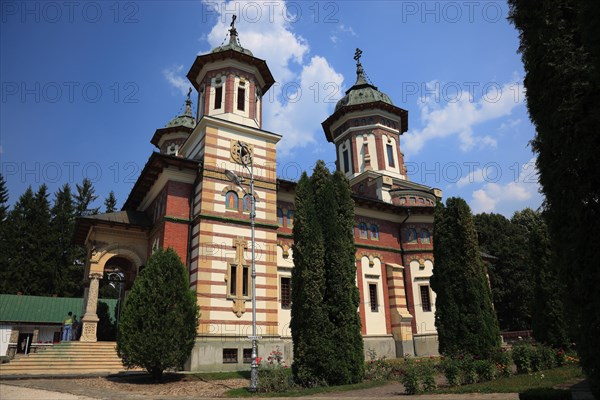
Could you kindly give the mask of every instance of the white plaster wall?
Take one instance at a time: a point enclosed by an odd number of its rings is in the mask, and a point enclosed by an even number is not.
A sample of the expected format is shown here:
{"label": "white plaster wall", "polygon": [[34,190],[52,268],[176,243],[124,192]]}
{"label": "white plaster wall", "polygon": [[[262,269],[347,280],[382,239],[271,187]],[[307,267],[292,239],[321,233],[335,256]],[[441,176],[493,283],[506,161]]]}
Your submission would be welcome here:
{"label": "white plaster wall", "polygon": [[[372,266],[369,265],[369,259],[363,256],[361,260],[363,277],[363,300],[365,304],[365,313],[366,335],[382,335],[386,334],[385,306],[383,300],[383,289],[381,263],[379,259],[375,258]],[[375,312],[371,310],[369,291],[369,284],[377,284],[377,298],[378,310]]]}
{"label": "white plaster wall", "polygon": [[368,144],[368,152],[370,156],[370,163],[372,170],[378,170],[379,168],[376,149],[375,136],[372,134],[365,135],[361,135],[357,136],[356,140],[356,144],[357,160],[359,168],[359,172],[364,172],[366,167],[365,162],[365,148],[364,150],[365,137],[366,135],[366,141]]}
{"label": "white plaster wall", "polygon": [[0,325],[0,356],[5,356],[7,353],[10,336],[12,329],[12,325]]}
{"label": "white plaster wall", "polygon": [[427,312],[423,310],[421,298],[420,286],[425,285],[430,285],[430,277],[432,276],[433,264],[431,260],[425,260],[423,268],[416,259],[410,262],[410,266],[412,279],[413,299],[415,306],[415,317],[418,334],[432,333],[436,333],[435,320],[435,304],[436,296],[434,291],[430,289],[431,311]]}

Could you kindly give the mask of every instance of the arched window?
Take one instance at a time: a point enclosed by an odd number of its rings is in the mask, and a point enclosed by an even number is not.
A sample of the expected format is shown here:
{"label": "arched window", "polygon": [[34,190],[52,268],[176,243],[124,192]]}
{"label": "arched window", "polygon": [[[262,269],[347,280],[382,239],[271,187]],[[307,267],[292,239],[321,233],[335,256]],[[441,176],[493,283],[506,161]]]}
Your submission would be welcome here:
{"label": "arched window", "polygon": [[248,194],[246,194],[243,198],[243,211],[246,212],[250,212],[251,210],[251,196]]}
{"label": "arched window", "polygon": [[379,238],[379,234],[378,227],[375,225],[371,225],[370,229],[371,235],[371,239],[378,240]]}
{"label": "arched window", "polygon": [[360,223],[358,227],[359,227],[359,236],[360,238],[364,238],[366,239],[368,235],[368,232],[366,223],[362,222],[364,223]]}
{"label": "arched window", "polygon": [[232,191],[227,192],[225,199],[226,201],[226,208],[232,210],[238,210],[238,206],[239,198],[236,192]]}
{"label": "arched window", "polygon": [[277,208],[277,214],[278,224],[279,226],[283,226],[283,212],[281,208]]}
{"label": "arched window", "polygon": [[423,229],[422,231],[421,229],[421,243],[425,244],[429,244],[430,242],[430,233],[427,229]]}
{"label": "arched window", "polygon": [[287,225],[289,228],[293,228],[294,218],[294,210],[288,210],[287,215]]}
{"label": "arched window", "polygon": [[417,243],[417,233],[416,229],[412,228],[408,228],[410,229],[407,229],[407,242],[410,243]]}

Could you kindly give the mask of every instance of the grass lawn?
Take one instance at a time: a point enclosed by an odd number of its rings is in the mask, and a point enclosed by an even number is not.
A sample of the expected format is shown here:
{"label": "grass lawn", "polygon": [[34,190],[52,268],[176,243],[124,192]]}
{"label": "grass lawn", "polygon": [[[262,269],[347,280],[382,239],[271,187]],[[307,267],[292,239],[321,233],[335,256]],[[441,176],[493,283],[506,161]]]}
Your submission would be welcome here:
{"label": "grass lawn", "polygon": [[539,388],[565,387],[578,382],[585,377],[580,367],[576,365],[570,365],[557,368],[538,372],[530,374],[515,375],[505,378],[499,378],[493,381],[448,388],[441,388],[432,393],[520,393],[530,389]]}

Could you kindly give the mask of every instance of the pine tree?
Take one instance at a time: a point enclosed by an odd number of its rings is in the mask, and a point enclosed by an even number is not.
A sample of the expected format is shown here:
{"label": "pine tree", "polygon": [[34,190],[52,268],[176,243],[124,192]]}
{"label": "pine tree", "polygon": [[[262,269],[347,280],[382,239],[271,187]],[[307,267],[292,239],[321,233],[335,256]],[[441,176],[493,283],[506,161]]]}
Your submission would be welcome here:
{"label": "pine tree", "polygon": [[4,223],[8,215],[8,203],[9,197],[8,190],[6,186],[6,183],[2,174],[0,174],[0,224]]}
{"label": "pine tree", "polygon": [[105,208],[105,213],[111,213],[116,211],[117,201],[116,197],[115,196],[114,191],[111,190],[108,196],[105,200],[104,202]]}
{"label": "pine tree", "polygon": [[[0,281],[4,282],[8,279],[9,265],[9,254],[10,250],[8,244],[8,236],[7,238],[9,221],[7,220],[8,216],[8,199],[9,201],[8,191],[2,174],[0,174]],[[0,283],[0,293],[4,293],[5,283]]]}
{"label": "pine tree", "polygon": [[130,367],[138,366],[146,369],[156,380],[161,380],[164,369],[181,368],[188,358],[194,345],[197,329],[199,313],[195,294],[189,287],[188,273],[180,258],[171,247],[165,251],[159,250],[148,259],[146,266],[137,277],[124,305],[118,327],[117,351],[125,366]]}
{"label": "pine tree", "polygon": [[77,216],[94,215],[99,213],[99,207],[90,207],[98,197],[95,193],[95,190],[92,183],[88,178],[84,178],[81,185],[76,184],[76,193],[73,197],[76,217]]}
{"label": "pine tree", "polygon": [[292,297],[291,320],[290,324],[294,349],[294,361],[292,367],[294,379],[299,383],[305,386],[313,386],[321,383],[328,374],[328,360],[334,353],[328,336],[332,329],[329,324],[327,311],[324,305],[324,298],[326,289],[324,271],[324,247],[323,238],[315,207],[315,197],[307,174],[303,173],[296,188],[296,195],[293,233],[294,239],[293,249],[294,267],[292,271]]}
{"label": "pine tree", "polygon": [[6,236],[8,258],[7,269],[4,274],[5,278],[0,284],[0,292],[16,294],[18,292],[28,295],[53,295],[50,249],[50,217],[47,187],[43,184],[35,195],[30,186],[15,204],[8,217],[6,226],[7,230]]}
{"label": "pine tree", "polygon": [[434,226],[434,253],[435,263],[431,280],[431,287],[436,293],[436,309],[435,322],[438,333],[440,353],[449,356],[464,353],[479,357],[486,357],[499,347],[499,330],[491,299],[491,294],[479,250],[475,228],[469,207],[463,199],[457,198],[447,199],[446,208],[441,202],[436,206]]}
{"label": "pine tree", "polygon": [[532,2],[525,0],[509,0],[510,18],[520,34],[520,50],[526,74],[524,79],[529,115],[536,128],[536,135],[532,143],[537,156],[540,183],[545,196],[549,230],[556,259],[553,263],[560,266],[560,279],[566,283],[566,306],[583,368],[590,379],[593,392],[600,397],[600,300],[597,248],[600,244],[600,176],[597,172],[597,150],[600,146],[598,131],[600,124],[600,42],[598,38],[598,2],[579,0],[543,0]]}
{"label": "pine tree", "polygon": [[60,296],[69,297],[77,296],[82,294],[81,287],[81,283],[83,276],[83,266],[75,263],[75,257],[78,249],[71,242],[74,233],[75,217],[75,211],[72,198],[72,193],[69,184],[66,184],[55,193],[54,204],[51,211],[52,217],[52,235],[53,243],[52,247],[53,274],[53,278],[55,290]]}

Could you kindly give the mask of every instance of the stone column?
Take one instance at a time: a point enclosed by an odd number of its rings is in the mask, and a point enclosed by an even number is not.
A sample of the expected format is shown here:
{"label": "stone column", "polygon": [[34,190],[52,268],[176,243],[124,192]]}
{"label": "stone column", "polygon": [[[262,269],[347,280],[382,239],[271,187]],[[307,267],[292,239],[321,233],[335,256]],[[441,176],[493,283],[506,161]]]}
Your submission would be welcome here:
{"label": "stone column", "polygon": [[99,281],[102,277],[102,274],[98,273],[91,273],[89,277],[90,281],[85,312],[85,313],[82,319],[82,332],[80,341],[85,342],[97,342],[97,326],[99,319],[96,313],[97,308],[99,285]]}

